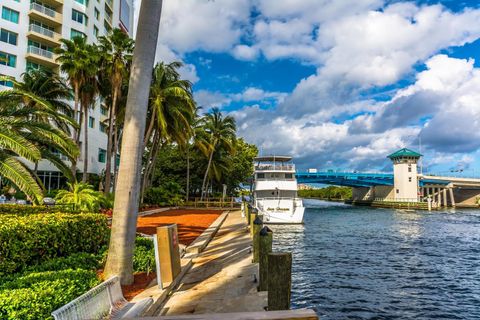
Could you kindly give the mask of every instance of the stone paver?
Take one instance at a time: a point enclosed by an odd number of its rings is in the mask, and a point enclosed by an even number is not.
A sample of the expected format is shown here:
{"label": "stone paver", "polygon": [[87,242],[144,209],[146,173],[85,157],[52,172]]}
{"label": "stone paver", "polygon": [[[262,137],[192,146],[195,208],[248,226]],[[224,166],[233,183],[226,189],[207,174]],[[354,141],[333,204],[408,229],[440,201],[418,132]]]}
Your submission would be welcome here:
{"label": "stone paver", "polygon": [[159,314],[168,315],[194,314],[257,311],[263,311],[266,304],[266,292],[257,292],[258,264],[252,264],[251,241],[245,220],[241,215],[240,211],[235,211],[230,213],[214,238],[203,252],[193,259],[194,265],[182,280],[180,284],[164,305]]}

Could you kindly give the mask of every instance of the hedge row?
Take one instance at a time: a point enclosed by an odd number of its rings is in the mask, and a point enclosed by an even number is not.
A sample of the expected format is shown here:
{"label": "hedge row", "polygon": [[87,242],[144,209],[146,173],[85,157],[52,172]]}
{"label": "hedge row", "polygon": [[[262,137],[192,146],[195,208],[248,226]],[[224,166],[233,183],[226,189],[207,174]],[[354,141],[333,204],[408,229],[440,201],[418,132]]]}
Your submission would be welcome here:
{"label": "hedge row", "polygon": [[69,205],[43,206],[20,205],[12,204],[0,204],[0,215],[8,215],[12,214],[17,215],[26,215],[46,213],[52,213],[79,212],[77,210],[73,210],[73,206]]}
{"label": "hedge row", "polygon": [[78,252],[96,253],[109,242],[109,230],[106,216],[99,214],[81,214],[57,213],[55,214],[34,214],[26,216],[0,215],[0,277],[6,274],[17,272],[23,270],[28,266],[35,265],[55,257],[66,256]]}
{"label": "hedge row", "polygon": [[3,283],[0,287],[0,319],[12,320],[17,319],[53,319],[50,315],[53,310],[55,310],[81,295],[100,282],[95,271],[79,269],[74,270],[69,269],[58,271],[48,271],[35,273],[31,273],[18,277],[12,281]]}

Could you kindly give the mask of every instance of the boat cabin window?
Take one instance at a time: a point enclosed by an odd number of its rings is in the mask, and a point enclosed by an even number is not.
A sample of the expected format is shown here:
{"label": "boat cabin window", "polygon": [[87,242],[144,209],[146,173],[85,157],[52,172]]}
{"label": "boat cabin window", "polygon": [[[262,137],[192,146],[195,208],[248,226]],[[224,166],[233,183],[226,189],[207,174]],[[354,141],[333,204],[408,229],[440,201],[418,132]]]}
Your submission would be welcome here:
{"label": "boat cabin window", "polygon": [[289,173],[286,173],[285,176],[286,179],[292,179],[293,178],[293,174]]}
{"label": "boat cabin window", "polygon": [[264,179],[265,177],[265,173],[257,173],[257,179]]}

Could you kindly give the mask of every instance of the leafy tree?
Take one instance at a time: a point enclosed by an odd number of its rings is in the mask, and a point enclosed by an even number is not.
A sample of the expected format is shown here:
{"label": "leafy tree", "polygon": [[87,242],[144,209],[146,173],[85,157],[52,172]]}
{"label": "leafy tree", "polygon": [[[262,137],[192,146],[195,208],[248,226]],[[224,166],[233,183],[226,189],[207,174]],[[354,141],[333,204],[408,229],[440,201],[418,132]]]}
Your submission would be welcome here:
{"label": "leafy tree", "polygon": [[66,204],[75,205],[75,209],[85,212],[98,212],[102,204],[105,204],[107,200],[100,192],[94,190],[93,186],[83,183],[74,183],[76,184],[67,183],[70,190],[60,190],[57,194],[55,198],[58,204]]}

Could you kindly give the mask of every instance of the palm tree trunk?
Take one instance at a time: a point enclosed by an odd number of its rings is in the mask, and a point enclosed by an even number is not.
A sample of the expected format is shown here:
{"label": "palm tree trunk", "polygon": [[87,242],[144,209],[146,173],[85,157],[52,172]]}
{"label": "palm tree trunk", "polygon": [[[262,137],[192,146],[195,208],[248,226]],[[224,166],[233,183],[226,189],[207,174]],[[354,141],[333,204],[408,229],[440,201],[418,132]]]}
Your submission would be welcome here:
{"label": "palm tree trunk", "polygon": [[212,148],[212,150],[210,154],[208,163],[207,168],[205,172],[205,173],[202,185],[201,197],[201,201],[203,201],[206,191],[206,189],[205,191],[208,175],[212,160],[214,151],[214,148]]}
{"label": "palm tree trunk", "polygon": [[190,158],[189,153],[190,155],[189,148],[190,147],[187,141],[186,157],[187,161],[187,167],[186,176],[187,174],[186,181],[186,199],[187,203],[189,199],[190,179]]}
{"label": "palm tree trunk", "polygon": [[133,283],[133,257],[139,201],[139,195],[144,133],[145,129],[149,92],[156,51],[162,4],[162,0],[142,1],[140,12],[136,41],[133,58],[126,109],[124,129],[124,136],[122,140],[122,154],[127,156],[121,157],[115,200],[109,249],[104,274],[106,278],[114,275],[118,275],[122,284],[127,285]]}
{"label": "palm tree trunk", "polygon": [[88,180],[88,124],[89,120],[88,113],[88,105],[84,106],[84,139],[83,143],[84,147],[84,154],[83,173],[82,182],[86,183]]}
{"label": "palm tree trunk", "polygon": [[[74,121],[80,121],[78,120],[79,102],[79,86],[78,84],[74,84]],[[78,147],[77,132],[81,130],[80,129],[72,128],[72,138],[75,142]],[[71,171],[73,176],[76,180],[76,161],[72,161],[71,166]],[[81,123],[77,122],[80,127]]]}
{"label": "palm tree trunk", "polygon": [[107,147],[106,171],[105,182],[104,194],[106,195],[110,192],[111,188],[111,174],[112,156],[113,140],[115,120],[116,110],[116,103],[118,95],[118,88],[115,87],[112,99],[112,105],[110,109],[109,116],[109,127]]}
{"label": "palm tree trunk", "polygon": [[114,169],[113,184],[113,188],[112,192],[114,193],[116,189],[116,184],[118,176],[118,160],[117,156],[119,148],[119,145],[122,133],[120,129],[119,131],[115,131],[114,146],[114,153],[113,151],[114,157]]}
{"label": "palm tree trunk", "polygon": [[143,204],[144,195],[146,190],[149,185],[150,181],[150,176],[158,153],[160,142],[160,135],[158,131],[159,130],[156,130],[154,136],[151,149],[148,155],[143,176],[141,191],[140,202],[141,203]]}

